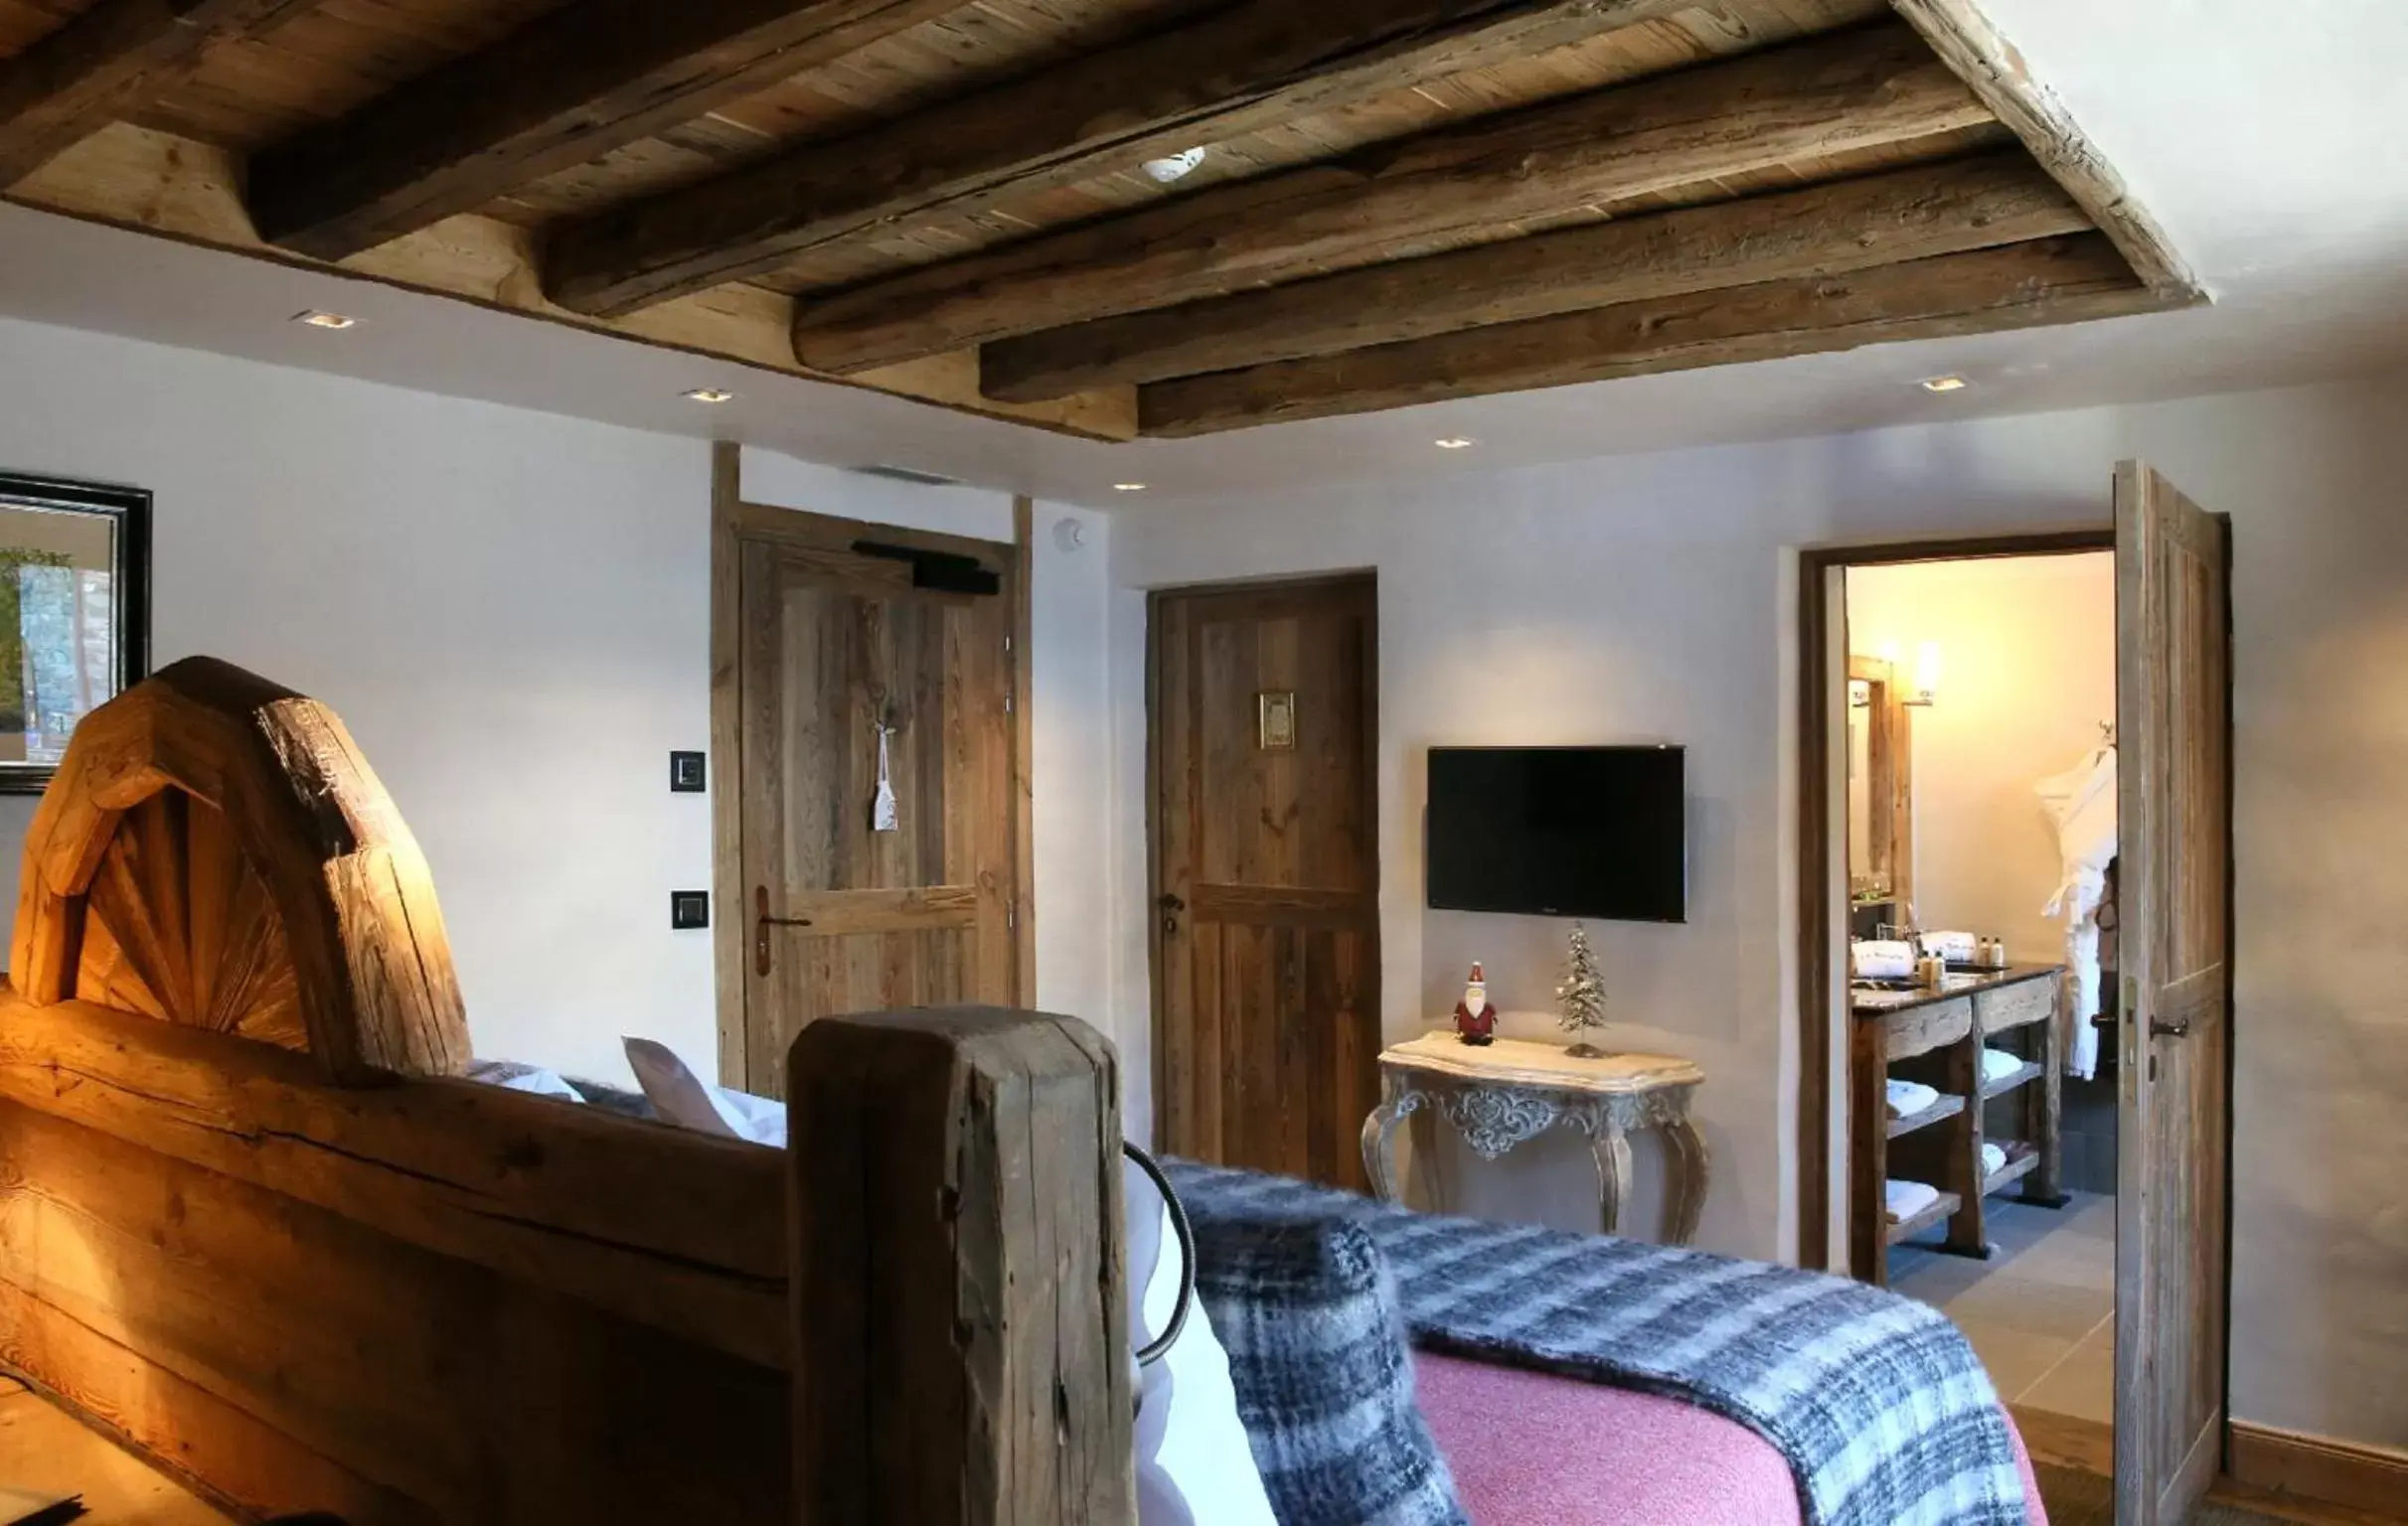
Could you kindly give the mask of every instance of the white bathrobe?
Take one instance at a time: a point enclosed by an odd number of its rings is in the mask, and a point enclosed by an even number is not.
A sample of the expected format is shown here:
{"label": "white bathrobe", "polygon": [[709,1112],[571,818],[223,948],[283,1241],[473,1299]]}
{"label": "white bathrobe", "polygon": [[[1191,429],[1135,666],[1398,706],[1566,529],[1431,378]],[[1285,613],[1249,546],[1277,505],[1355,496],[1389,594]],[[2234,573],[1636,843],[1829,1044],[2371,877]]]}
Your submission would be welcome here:
{"label": "white bathrobe", "polygon": [[2101,747],[2073,769],[2040,782],[2034,789],[2059,834],[2063,880],[2042,914],[2066,918],[2066,961],[2069,967],[2063,1051],[2066,1073],[2085,1080],[2096,1076],[2099,1048],[2098,1031],[2091,1019],[2102,1010],[2099,910],[2105,897],[2108,867],[2117,855],[2118,757],[2114,747]]}

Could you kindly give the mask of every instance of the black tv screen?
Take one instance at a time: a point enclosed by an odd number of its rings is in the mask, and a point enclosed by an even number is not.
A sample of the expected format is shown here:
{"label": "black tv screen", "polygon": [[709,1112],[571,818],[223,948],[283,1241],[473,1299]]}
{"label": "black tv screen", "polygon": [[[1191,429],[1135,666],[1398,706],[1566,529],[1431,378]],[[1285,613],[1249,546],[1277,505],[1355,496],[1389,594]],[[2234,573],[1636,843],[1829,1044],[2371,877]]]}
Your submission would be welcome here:
{"label": "black tv screen", "polygon": [[1429,752],[1426,833],[1427,900],[1432,909],[1518,913],[1677,923],[1686,920],[1685,751],[1673,746],[1538,748],[1434,748]]}

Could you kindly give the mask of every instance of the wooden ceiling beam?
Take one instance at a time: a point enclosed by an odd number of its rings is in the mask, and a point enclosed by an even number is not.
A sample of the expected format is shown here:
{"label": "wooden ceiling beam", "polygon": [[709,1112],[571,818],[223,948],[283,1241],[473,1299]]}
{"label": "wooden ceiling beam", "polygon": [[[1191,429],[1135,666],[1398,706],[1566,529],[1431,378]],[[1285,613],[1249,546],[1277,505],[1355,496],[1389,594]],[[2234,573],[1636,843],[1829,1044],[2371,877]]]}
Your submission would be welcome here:
{"label": "wooden ceiling beam", "polygon": [[337,260],[486,204],[530,182],[583,163],[959,7],[958,0],[577,0],[541,16],[486,50],[450,62],[331,124],[309,130],[257,154],[250,167],[248,203],[265,240],[320,259]]}
{"label": "wooden ceiling beam", "polygon": [[796,351],[808,366],[841,374],[1142,309],[1164,307],[1496,236],[1512,225],[1578,216],[1593,208],[1801,161],[1959,132],[1993,122],[1991,113],[1903,23],[1886,22],[1368,148],[1344,158],[1184,196],[1122,216],[872,282],[798,307]]}
{"label": "wooden ceiling beam", "polygon": [[984,348],[983,390],[992,397],[1024,401],[1061,396],[1098,384],[1151,382],[1323,355],[1658,297],[1854,270],[2080,231],[2092,226],[2068,195],[2019,149],[1786,192],[1564,229],[1000,341]]}
{"label": "wooden ceiling beam", "polygon": [[899,218],[935,211],[977,215],[1005,196],[1024,197],[1126,170],[1197,145],[1220,142],[1457,74],[1539,53],[1691,7],[1692,0],[1247,0],[1174,29],[1088,55],[843,139],[818,143],[712,181],[664,193],[563,228],[551,239],[546,270],[553,300],[579,311],[605,316],[771,270],[803,250],[871,235]]}
{"label": "wooden ceiling beam", "polygon": [[2175,299],[2204,298],[2203,289],[2161,227],[2131,195],[2115,169],[2097,151],[2055,95],[2031,76],[2022,58],[1969,0],[1891,0],[1892,5],[1951,69],[1958,74],[2119,247],[2144,282]]}
{"label": "wooden ceiling beam", "polygon": [[1534,388],[1853,349],[1869,345],[2091,320],[2185,305],[2189,299],[2145,288],[2108,237],[2092,232],[1884,266],[1843,276],[1805,278],[1656,299],[1364,350],[1153,383],[1140,389],[1140,431],[1148,437],[1179,437]]}
{"label": "wooden ceiling beam", "polygon": [[0,189],[14,184],[112,120],[134,114],[191,77],[209,49],[226,39],[267,30],[315,4],[315,0],[98,0],[13,58],[0,62]]}

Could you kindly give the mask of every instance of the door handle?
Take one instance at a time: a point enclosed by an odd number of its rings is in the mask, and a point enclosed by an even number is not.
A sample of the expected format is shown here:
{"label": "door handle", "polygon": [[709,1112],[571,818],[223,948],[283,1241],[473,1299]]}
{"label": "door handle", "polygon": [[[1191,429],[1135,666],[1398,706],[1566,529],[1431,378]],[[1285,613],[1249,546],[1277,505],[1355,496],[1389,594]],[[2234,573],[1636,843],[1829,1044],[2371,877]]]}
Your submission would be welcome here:
{"label": "door handle", "polygon": [[754,963],[756,975],[765,978],[772,973],[774,952],[770,929],[780,927],[808,927],[813,925],[810,918],[772,917],[769,913],[769,893],[766,886],[755,886]]}
{"label": "door handle", "polygon": [[2188,1036],[2190,1030],[2190,1023],[2188,1019],[2169,1021],[2153,1018],[2151,1022],[2152,1036],[2175,1038]]}
{"label": "door handle", "polygon": [[1165,936],[1176,936],[1180,930],[1178,915],[1187,909],[1186,903],[1178,894],[1166,892],[1159,897],[1157,903],[1163,912],[1162,929]]}

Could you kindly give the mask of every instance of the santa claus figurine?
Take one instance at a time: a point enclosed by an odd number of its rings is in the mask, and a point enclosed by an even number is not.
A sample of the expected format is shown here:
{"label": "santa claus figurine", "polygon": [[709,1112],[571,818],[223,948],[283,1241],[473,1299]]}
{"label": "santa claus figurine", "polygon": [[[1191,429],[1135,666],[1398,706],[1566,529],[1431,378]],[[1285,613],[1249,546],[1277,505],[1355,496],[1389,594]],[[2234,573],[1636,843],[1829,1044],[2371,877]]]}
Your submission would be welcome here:
{"label": "santa claus figurine", "polygon": [[1486,1001],[1485,981],[1482,965],[1476,962],[1472,966],[1464,995],[1454,1011],[1453,1020],[1461,1042],[1468,1045],[1483,1046],[1493,1043],[1497,1021],[1497,1011]]}

